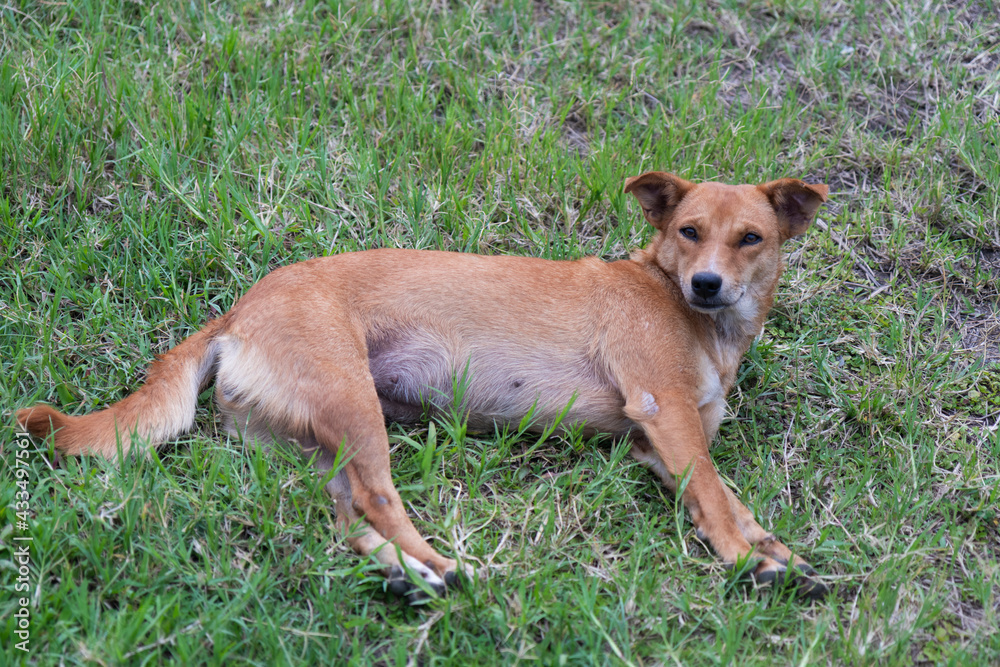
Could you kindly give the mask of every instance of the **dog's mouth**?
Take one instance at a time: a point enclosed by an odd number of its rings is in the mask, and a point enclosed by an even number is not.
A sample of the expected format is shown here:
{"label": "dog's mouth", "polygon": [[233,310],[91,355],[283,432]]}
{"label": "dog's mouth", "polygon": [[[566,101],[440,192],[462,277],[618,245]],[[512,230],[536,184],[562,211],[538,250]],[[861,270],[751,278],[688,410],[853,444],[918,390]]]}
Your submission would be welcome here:
{"label": "dog's mouth", "polygon": [[688,300],[689,304],[695,311],[708,314],[714,314],[734,306],[742,299],[746,292],[745,288],[737,298],[729,302],[721,302],[715,299],[711,300],[706,300],[695,297]]}
{"label": "dog's mouth", "polygon": [[697,302],[693,301],[689,303],[694,310],[705,313],[711,313],[718,312],[734,304]]}

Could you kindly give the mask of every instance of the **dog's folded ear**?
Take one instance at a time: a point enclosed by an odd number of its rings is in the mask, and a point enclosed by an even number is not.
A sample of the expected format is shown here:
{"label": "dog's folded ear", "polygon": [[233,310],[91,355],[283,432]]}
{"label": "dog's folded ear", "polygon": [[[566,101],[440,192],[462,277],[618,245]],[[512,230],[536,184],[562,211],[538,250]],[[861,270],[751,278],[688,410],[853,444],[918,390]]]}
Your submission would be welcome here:
{"label": "dog's folded ear", "polygon": [[632,193],[641,205],[644,215],[648,222],[658,229],[664,229],[669,221],[679,203],[686,194],[695,184],[667,172],[648,172],[625,180],[624,193]]}
{"label": "dog's folded ear", "polygon": [[773,181],[757,186],[759,190],[765,194],[775,211],[782,229],[784,240],[804,233],[811,223],[820,205],[827,201],[828,187],[824,184],[808,184],[798,179],[786,178]]}

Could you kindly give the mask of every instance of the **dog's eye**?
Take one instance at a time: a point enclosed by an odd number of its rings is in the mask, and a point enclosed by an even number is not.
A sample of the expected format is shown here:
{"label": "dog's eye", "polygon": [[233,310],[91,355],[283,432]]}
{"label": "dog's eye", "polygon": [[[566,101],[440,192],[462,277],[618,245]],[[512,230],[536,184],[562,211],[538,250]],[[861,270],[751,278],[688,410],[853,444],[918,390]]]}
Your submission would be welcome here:
{"label": "dog's eye", "polygon": [[754,233],[747,233],[744,237],[740,245],[754,245],[758,243],[762,240],[760,236]]}
{"label": "dog's eye", "polygon": [[698,235],[696,230],[692,227],[686,227],[681,229],[680,228],[680,233],[685,237],[689,239],[696,240]]}

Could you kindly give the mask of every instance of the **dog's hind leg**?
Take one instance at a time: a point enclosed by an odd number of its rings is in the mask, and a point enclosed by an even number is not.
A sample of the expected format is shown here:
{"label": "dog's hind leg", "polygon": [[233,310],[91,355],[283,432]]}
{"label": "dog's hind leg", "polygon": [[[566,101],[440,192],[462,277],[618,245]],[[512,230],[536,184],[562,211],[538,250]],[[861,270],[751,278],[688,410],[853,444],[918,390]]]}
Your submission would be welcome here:
{"label": "dog's hind leg", "polygon": [[[334,501],[338,528],[346,538],[354,551],[363,556],[373,558],[383,566],[384,573],[388,580],[388,589],[394,594],[408,597],[411,602],[424,598],[424,591],[407,576],[407,571],[422,578],[425,584],[441,596],[445,591],[445,582],[435,570],[404,551],[378,533],[355,508],[351,486],[346,470],[342,469],[327,482],[325,488]],[[323,448],[317,457],[316,465],[324,476],[333,468],[336,459]],[[314,441],[302,442],[303,450],[308,454],[320,446]]]}
{"label": "dog's hind leg", "polygon": [[235,321],[233,333],[223,341],[218,378],[221,405],[252,433],[265,427],[282,438],[299,440],[308,455],[318,449],[319,473],[328,472],[336,459],[347,462],[327,487],[337,502],[338,525],[345,530],[355,526],[356,534],[346,533],[351,544],[361,555],[372,555],[385,566],[390,579],[405,565],[435,589],[455,580],[456,562],[437,553],[421,536],[411,522],[391,478],[388,435],[374,381],[369,370],[364,341],[359,332],[338,323],[348,318],[328,317],[321,332],[307,330],[312,323],[305,314],[296,310],[285,312],[272,308],[265,321]]}
{"label": "dog's hind leg", "polygon": [[324,410],[312,418],[313,438],[324,449],[319,459],[320,471],[329,471],[339,447],[347,447],[341,456],[347,461],[326,487],[335,501],[339,526],[348,531],[347,536],[354,549],[363,555],[373,555],[385,565],[392,589],[396,592],[408,592],[403,586],[394,582],[404,577],[400,566],[404,564],[439,592],[443,592],[445,582],[454,583],[456,562],[440,555],[426,542],[413,525],[391,480],[388,438],[373,385],[370,400],[350,406],[353,397],[339,396],[336,410]]}

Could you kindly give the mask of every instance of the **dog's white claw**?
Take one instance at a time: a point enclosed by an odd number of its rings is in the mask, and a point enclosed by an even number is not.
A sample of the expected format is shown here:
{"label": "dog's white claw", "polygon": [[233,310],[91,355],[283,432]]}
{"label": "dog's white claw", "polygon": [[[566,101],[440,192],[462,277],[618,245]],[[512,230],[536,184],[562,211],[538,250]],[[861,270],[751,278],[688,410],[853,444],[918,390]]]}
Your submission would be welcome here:
{"label": "dog's white claw", "polygon": [[435,573],[432,569],[421,563],[415,558],[406,553],[402,553],[403,559],[407,567],[417,574],[419,574],[430,586],[436,590],[440,588],[443,593],[445,585],[444,580]]}
{"label": "dog's white claw", "polygon": [[421,576],[429,585],[440,584],[444,585],[444,580],[439,577],[436,572],[425,565],[409,554],[403,553],[403,562],[406,563],[406,566]]}

